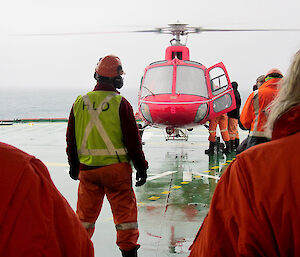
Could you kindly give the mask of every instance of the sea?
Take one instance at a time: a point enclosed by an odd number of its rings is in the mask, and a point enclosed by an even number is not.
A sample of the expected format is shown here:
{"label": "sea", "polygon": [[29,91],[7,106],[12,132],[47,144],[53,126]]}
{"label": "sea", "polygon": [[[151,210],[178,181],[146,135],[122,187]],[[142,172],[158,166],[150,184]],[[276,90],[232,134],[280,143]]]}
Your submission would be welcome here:
{"label": "sea", "polygon": [[[43,118],[68,118],[70,113],[71,108],[78,95],[83,95],[87,93],[87,91],[76,89],[51,90],[23,89],[19,90],[11,89],[0,89],[0,120],[32,119]],[[138,91],[135,89],[131,89],[127,90],[121,89],[120,93],[131,103],[134,111],[138,111]]]}
{"label": "sea", "polygon": [[[22,89],[18,90],[14,89],[0,88],[0,120],[30,119],[45,118],[68,118],[70,113],[71,108],[78,95],[85,95],[88,91],[77,89],[58,89],[55,90],[47,89],[40,90],[36,89]],[[138,88],[125,88],[125,87],[120,90],[120,94],[126,98],[131,104],[135,113],[138,109]],[[251,91],[248,90],[240,91],[242,99],[242,104],[244,103]]]}

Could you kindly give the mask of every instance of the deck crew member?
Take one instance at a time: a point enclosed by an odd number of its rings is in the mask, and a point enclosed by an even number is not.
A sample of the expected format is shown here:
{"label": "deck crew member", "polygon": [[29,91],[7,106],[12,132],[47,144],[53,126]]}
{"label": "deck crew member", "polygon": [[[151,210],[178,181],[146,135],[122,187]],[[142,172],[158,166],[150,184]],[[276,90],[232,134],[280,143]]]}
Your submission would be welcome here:
{"label": "deck crew member", "polygon": [[[247,149],[247,144],[249,133],[248,136],[240,143],[236,149],[236,154],[238,154]],[[253,86],[253,91],[259,90],[258,89],[265,81],[265,75],[259,75],[261,76],[257,77],[256,82]],[[241,129],[249,132],[250,134],[250,130],[243,127],[238,118],[238,124]]]}
{"label": "deck crew member", "polygon": [[246,149],[251,148],[249,147],[262,143],[267,142],[271,139],[266,136],[264,129],[265,125],[267,119],[268,107],[277,95],[278,91],[278,84],[283,76],[279,69],[272,69],[265,75],[265,82],[255,91],[250,94],[242,110],[240,117],[240,122],[245,129],[249,129],[250,131],[249,137],[247,141]]}
{"label": "deck crew member", "polygon": [[53,183],[46,167],[41,161],[30,155],[12,146],[0,142],[0,192],[1,196],[0,207],[0,256],[10,257],[33,256],[61,256],[84,257],[94,257],[94,252],[93,245],[85,229],[76,215],[65,199],[57,189]]}
{"label": "deck crew member", "polygon": [[231,83],[233,88],[236,102],[236,109],[233,110],[227,113],[228,119],[228,131],[230,139],[230,146],[232,151],[237,149],[237,148],[239,144],[238,122],[239,115],[240,113],[241,99],[240,94],[238,90],[238,83],[234,81],[234,82]]}
{"label": "deck crew member", "polygon": [[228,131],[228,119],[227,114],[223,114],[209,121],[209,136],[208,141],[209,139],[209,147],[206,151],[205,149],[205,154],[212,155],[214,154],[214,149],[216,142],[216,131],[218,124],[221,134],[222,138],[226,146],[224,150],[225,155],[226,154],[231,152],[230,142],[229,141],[230,139]]}
{"label": "deck crew member", "polygon": [[146,182],[148,165],[143,152],[141,139],[131,104],[116,91],[123,86],[123,71],[120,59],[112,54],[100,59],[96,67],[94,76],[97,82],[94,90],[83,96],[79,96],[73,105],[70,115],[67,132],[67,151],[70,168],[70,176],[74,179],[79,179],[77,214],[91,237],[95,228],[95,223],[100,213],[105,194],[110,203],[117,232],[117,244],[122,252],[122,256],[129,257],[137,256],[139,231],[137,221],[137,207],[135,195],[132,186],[132,169],[129,162],[132,161],[134,166],[137,171],[136,175],[137,181],[135,186],[141,186]]}
{"label": "deck crew member", "polygon": [[300,166],[299,156],[300,150],[300,51],[298,51],[281,86],[278,96],[272,105],[266,127],[271,131],[272,141],[252,147],[237,156],[224,173],[218,183],[213,196],[208,214],[203,223],[191,247],[190,257],[246,256],[250,257],[263,256],[300,256],[300,178],[299,174]]}

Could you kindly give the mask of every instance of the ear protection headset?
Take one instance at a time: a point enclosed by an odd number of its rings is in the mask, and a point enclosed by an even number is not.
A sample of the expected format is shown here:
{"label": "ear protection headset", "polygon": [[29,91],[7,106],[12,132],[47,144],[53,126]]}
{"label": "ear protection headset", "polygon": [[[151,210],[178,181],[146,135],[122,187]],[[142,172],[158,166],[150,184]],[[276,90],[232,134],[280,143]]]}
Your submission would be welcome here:
{"label": "ear protection headset", "polygon": [[123,79],[121,75],[120,75],[116,77],[114,77],[112,83],[113,81],[113,86],[118,89],[122,88],[123,86]]}

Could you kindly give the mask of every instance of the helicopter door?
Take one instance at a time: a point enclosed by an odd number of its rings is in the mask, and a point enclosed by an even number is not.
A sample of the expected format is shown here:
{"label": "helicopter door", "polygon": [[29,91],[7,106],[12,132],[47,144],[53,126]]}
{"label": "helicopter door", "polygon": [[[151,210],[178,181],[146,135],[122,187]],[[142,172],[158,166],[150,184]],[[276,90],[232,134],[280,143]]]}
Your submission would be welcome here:
{"label": "helicopter door", "polygon": [[232,110],[236,108],[234,93],[229,79],[228,74],[224,65],[222,62],[221,62],[211,67],[206,70],[206,75],[209,95],[210,101],[209,105],[210,109],[209,115],[209,119],[219,116]]}

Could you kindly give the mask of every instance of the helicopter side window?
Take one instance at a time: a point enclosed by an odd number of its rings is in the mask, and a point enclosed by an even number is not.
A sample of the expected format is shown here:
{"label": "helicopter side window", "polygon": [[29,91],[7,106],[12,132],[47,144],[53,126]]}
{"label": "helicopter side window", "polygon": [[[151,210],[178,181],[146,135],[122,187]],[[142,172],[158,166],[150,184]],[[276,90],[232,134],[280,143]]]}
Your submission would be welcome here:
{"label": "helicopter side window", "polygon": [[212,92],[213,95],[217,95],[221,93],[227,89],[228,87],[228,82],[225,74],[223,69],[218,67],[216,67],[210,71],[210,78],[211,82]]}
{"label": "helicopter side window", "polygon": [[144,97],[149,95],[164,94],[171,94],[172,92],[172,86],[173,66],[167,65],[169,66],[159,66],[148,69],[144,77],[144,80],[141,89],[142,91],[141,96]]}
{"label": "helicopter side window", "polygon": [[227,94],[224,95],[220,97],[215,100],[214,99],[213,105],[213,109],[215,113],[221,112],[222,111],[228,108],[232,105],[232,99],[231,95],[227,93]]}
{"label": "helicopter side window", "polygon": [[208,92],[206,83],[204,70],[200,68],[192,66],[187,66],[179,65],[181,66],[177,66],[176,88],[176,93],[179,94],[183,94],[196,95],[206,97],[208,98]]}

